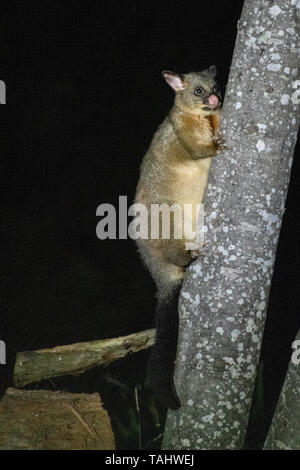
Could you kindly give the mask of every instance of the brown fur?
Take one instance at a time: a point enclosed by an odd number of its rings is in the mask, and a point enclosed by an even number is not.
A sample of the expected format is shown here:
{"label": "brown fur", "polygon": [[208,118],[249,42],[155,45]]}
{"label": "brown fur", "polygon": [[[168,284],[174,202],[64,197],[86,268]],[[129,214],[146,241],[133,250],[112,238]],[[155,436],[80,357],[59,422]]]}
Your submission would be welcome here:
{"label": "brown fur", "polygon": [[[188,216],[186,221],[195,232],[196,226],[196,205],[202,202],[212,157],[216,154],[221,141],[216,138],[219,125],[220,113],[214,79],[217,70],[214,66],[200,73],[191,73],[183,76],[168,72],[163,73],[166,80],[176,92],[174,106],[157,131],[143,160],[135,201],[146,205],[150,214],[152,204],[167,204],[169,207],[175,203],[181,207],[185,204],[193,205],[193,213]],[[178,326],[178,299],[185,268],[195,256],[194,245],[185,246],[193,240],[178,239],[174,237],[175,231],[182,222],[171,213],[170,222],[171,239],[163,239],[161,226],[157,232],[158,239],[151,239],[151,221],[148,216],[148,238],[137,240],[140,253],[155,281],[158,289],[158,299],[156,311],[156,341],[149,358],[146,379],[146,385],[152,389],[164,406],[176,409],[181,405],[173,383],[174,365],[176,357]]]}
{"label": "brown fur", "polygon": [[[199,73],[191,73],[183,76],[182,88],[176,91],[174,106],[157,131],[143,160],[135,201],[146,205],[150,215],[150,206],[155,203],[160,204],[165,203],[170,205],[174,203],[185,204],[191,204],[195,207],[202,202],[212,157],[217,153],[218,147],[215,138],[218,131],[221,113],[220,108],[205,110],[206,104],[202,101],[211,94],[215,83],[214,77],[207,70]],[[193,258],[193,254],[184,248],[186,240],[162,240],[149,240],[138,240],[138,246],[141,255],[156,282],[159,291],[166,293],[169,285],[180,280],[184,275],[184,267],[188,265]],[[203,98],[194,95],[194,91],[196,86],[201,86],[206,94]],[[195,229],[196,219],[196,208],[191,223]],[[171,234],[175,227],[171,225]]]}

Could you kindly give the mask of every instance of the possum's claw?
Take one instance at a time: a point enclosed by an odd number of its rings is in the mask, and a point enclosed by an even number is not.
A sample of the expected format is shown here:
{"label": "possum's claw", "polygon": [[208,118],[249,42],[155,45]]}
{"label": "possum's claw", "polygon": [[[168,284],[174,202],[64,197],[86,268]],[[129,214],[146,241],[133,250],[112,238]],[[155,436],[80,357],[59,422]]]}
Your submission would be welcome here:
{"label": "possum's claw", "polygon": [[204,257],[205,255],[204,251],[199,249],[200,250],[192,250],[191,253],[192,260],[194,260],[200,257]]}
{"label": "possum's claw", "polygon": [[227,150],[229,148],[226,144],[226,140],[222,135],[218,134],[213,137],[213,140],[217,148],[217,151],[220,152]]}
{"label": "possum's claw", "polygon": [[205,255],[205,247],[206,247],[208,243],[207,242],[203,242],[201,246],[195,249],[190,251],[192,259],[192,260],[196,260],[194,259],[201,257],[202,259]]}

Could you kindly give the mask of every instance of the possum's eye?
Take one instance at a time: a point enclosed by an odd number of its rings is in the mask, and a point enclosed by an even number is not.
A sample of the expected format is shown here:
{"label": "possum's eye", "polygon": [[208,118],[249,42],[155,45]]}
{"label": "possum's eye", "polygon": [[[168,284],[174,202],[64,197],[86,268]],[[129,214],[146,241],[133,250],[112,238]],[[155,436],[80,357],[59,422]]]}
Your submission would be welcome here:
{"label": "possum's eye", "polygon": [[194,91],[194,93],[196,96],[200,96],[204,94],[204,89],[201,87],[196,87]]}
{"label": "possum's eye", "polygon": [[213,93],[216,93],[217,91],[217,86],[214,86],[213,89]]}

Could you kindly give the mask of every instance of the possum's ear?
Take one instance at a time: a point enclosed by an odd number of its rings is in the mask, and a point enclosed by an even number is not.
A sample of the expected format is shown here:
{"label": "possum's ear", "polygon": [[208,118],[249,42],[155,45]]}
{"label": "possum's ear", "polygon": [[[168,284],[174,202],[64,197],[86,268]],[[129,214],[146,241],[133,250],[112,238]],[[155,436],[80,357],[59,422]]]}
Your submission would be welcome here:
{"label": "possum's ear", "polygon": [[215,65],[211,65],[208,69],[209,74],[214,78],[216,77],[217,73],[217,69]]}
{"label": "possum's ear", "polygon": [[162,71],[162,74],[166,81],[176,92],[185,89],[185,86],[183,82],[183,76],[170,71]]}

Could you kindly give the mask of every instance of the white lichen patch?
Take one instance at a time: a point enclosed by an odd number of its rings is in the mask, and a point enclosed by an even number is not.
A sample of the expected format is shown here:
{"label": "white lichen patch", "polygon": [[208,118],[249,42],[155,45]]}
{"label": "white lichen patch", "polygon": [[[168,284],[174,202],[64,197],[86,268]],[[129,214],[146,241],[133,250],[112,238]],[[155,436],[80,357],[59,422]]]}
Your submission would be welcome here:
{"label": "white lichen patch", "polygon": [[253,334],[255,335],[252,335],[252,339],[253,343],[258,343],[259,342],[259,338],[257,334]]}
{"label": "white lichen patch", "polygon": [[271,58],[273,61],[277,61],[281,59],[281,58],[280,54],[276,53],[272,53],[271,55]]}
{"label": "white lichen patch", "polygon": [[241,224],[240,225],[242,230],[245,231],[256,233],[259,233],[260,231],[259,227],[252,225],[247,222],[241,222]]}
{"label": "white lichen patch", "polygon": [[281,9],[278,5],[273,5],[270,9],[269,7],[269,12],[271,16],[275,17],[279,15],[280,14],[282,10]]}
{"label": "white lichen patch", "polygon": [[263,302],[260,302],[257,308],[259,308],[257,309],[262,311],[264,310],[266,306],[266,302],[265,301],[261,301]]}
{"label": "white lichen patch", "polygon": [[284,105],[288,105],[290,100],[290,96],[287,94],[283,94],[281,98],[281,104]]}
{"label": "white lichen patch", "polygon": [[201,418],[203,422],[207,423],[211,423],[213,422],[214,414],[215,413],[211,413],[211,414],[206,415]]}
{"label": "white lichen patch", "polygon": [[259,153],[263,151],[264,149],[265,151],[265,144],[263,140],[259,139],[257,142],[256,147]]}
{"label": "white lichen patch", "polygon": [[190,445],[190,440],[188,439],[181,439],[181,444],[185,447],[190,447],[191,443]]}
{"label": "white lichen patch", "polygon": [[231,341],[234,342],[235,342],[241,333],[242,332],[238,329],[235,329],[231,331]]}
{"label": "white lichen patch", "polygon": [[264,210],[258,209],[258,213],[268,225],[271,225],[278,222],[279,220],[278,216],[275,214],[268,212]]}
{"label": "white lichen patch", "polygon": [[257,127],[258,127],[260,131],[265,131],[266,127],[267,127],[266,124],[261,123],[257,123]]}
{"label": "white lichen patch", "polygon": [[296,33],[295,29],[293,28],[287,28],[287,32],[291,35],[295,35]]}
{"label": "white lichen patch", "polygon": [[184,292],[184,290],[181,294],[183,298],[186,298],[184,299],[189,300],[190,298],[191,297],[189,292]]}
{"label": "white lichen patch", "polygon": [[277,63],[269,63],[267,66],[267,70],[275,72],[278,72],[281,68],[281,64]]}
{"label": "white lichen patch", "polygon": [[234,317],[226,317],[226,320],[229,322],[233,322],[234,321]]}
{"label": "white lichen patch", "polygon": [[241,108],[242,106],[241,102],[237,102],[235,105],[235,109],[237,110]]}
{"label": "white lichen patch", "polygon": [[198,275],[199,275],[199,278],[202,274],[202,269],[201,265],[197,263],[198,264],[194,264],[192,267],[193,271]]}
{"label": "white lichen patch", "polygon": [[252,320],[251,318],[247,320],[246,332],[251,333],[255,331],[256,331],[257,328],[255,324],[253,318]]}
{"label": "white lichen patch", "polygon": [[256,45],[257,38],[253,36],[250,36],[249,39],[246,40],[245,43],[246,46],[251,48],[256,49],[258,48],[257,43]]}

